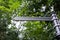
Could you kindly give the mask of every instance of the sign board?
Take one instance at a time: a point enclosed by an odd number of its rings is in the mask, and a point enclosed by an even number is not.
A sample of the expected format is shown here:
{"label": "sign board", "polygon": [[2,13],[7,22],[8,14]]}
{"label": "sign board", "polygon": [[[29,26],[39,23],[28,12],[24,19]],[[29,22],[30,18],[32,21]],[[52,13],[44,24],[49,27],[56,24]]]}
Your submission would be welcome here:
{"label": "sign board", "polygon": [[16,17],[12,19],[15,21],[52,21],[52,18],[50,17]]}

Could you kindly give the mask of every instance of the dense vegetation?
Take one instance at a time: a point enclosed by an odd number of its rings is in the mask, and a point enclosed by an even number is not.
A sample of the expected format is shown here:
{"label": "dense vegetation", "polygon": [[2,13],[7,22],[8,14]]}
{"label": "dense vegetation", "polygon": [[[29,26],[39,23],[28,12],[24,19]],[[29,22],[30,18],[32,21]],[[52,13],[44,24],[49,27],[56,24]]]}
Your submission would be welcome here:
{"label": "dense vegetation", "polygon": [[[18,38],[19,32],[21,33],[13,24],[12,27],[10,29],[8,28],[11,23],[12,18],[16,17],[17,16],[22,16],[26,17],[24,16],[35,17],[42,17],[49,16],[50,17],[51,16],[50,12],[52,11],[50,10],[52,6],[54,9],[54,11],[56,11],[58,17],[60,18],[59,14],[60,16],[59,12],[60,14],[60,0],[0,0],[0,40],[19,40],[19,37]],[[20,40],[52,40],[55,35],[55,33],[53,27],[53,23],[48,21],[30,21],[26,22],[23,26],[25,26],[27,29],[21,32],[24,34],[24,37],[21,39]],[[42,8],[45,7],[45,9]],[[15,31],[15,29],[16,29],[16,30]],[[17,32],[17,30],[18,30],[18,31]]]}

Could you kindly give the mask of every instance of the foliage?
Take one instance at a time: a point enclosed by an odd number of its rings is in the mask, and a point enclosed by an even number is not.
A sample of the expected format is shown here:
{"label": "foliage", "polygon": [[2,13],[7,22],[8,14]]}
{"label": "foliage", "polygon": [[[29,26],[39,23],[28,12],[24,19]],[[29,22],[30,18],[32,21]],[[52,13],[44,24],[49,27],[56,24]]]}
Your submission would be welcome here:
{"label": "foliage", "polygon": [[[24,5],[19,13],[18,16],[28,16],[28,17],[36,17],[37,16],[37,17],[42,17],[42,16],[51,16],[51,14],[50,14],[51,11],[50,9],[52,6],[54,6],[54,11],[58,12],[59,11],[59,9],[58,10],[55,8],[55,2],[57,4],[57,2],[56,1],[54,2],[54,0],[28,0],[24,3]],[[25,30],[26,33],[25,33],[25,37],[23,38],[23,40],[52,40],[55,35],[55,31],[52,25],[52,22],[46,22],[44,23],[39,21],[39,22],[36,23],[36,21],[34,22],[32,21],[32,22],[28,22],[24,25],[25,26],[28,28]],[[41,11],[42,8],[43,6],[46,6],[46,8],[45,11]],[[60,14],[59,13],[57,13],[58,16],[59,17]],[[47,29],[44,29],[44,28],[47,28]],[[41,25],[43,25],[41,26]],[[60,1],[59,2],[60,2]],[[27,3],[26,3],[27,2]],[[59,3],[58,4],[59,4]],[[57,11],[56,10],[57,10]],[[47,24],[48,23],[48,24]],[[46,24],[47,24],[47,25]],[[46,26],[45,25],[46,25]]]}
{"label": "foliage", "polygon": [[[46,24],[45,22],[36,21],[34,22],[32,21],[32,22],[30,21],[30,22],[27,22],[27,24],[24,25],[28,28],[25,30],[26,33],[25,34],[24,40],[52,40],[52,38],[53,38],[54,34],[53,34],[54,30],[53,31],[52,24],[49,21],[48,24]],[[49,24],[49,25],[48,24]],[[48,26],[47,25],[48,25]]]}
{"label": "foliage", "polygon": [[[54,11],[56,11],[57,12],[57,15],[60,18],[59,14],[60,15],[60,0],[0,0],[0,40],[5,40],[6,39],[6,40],[19,40],[19,38],[18,38],[18,31],[15,31],[16,28],[13,25],[12,28],[9,29],[8,26],[9,24],[11,24],[11,19],[14,18],[15,16],[42,17],[44,16],[45,17],[45,16],[49,16],[49,17],[52,15],[50,14],[51,11],[50,9],[52,6],[54,6]],[[54,32],[55,30],[53,29],[53,25],[52,25],[53,23],[52,22],[44,21],[41,22],[41,21],[30,21],[23,25],[27,28],[26,30],[25,29],[23,33],[24,33],[24,37],[23,40],[52,40],[55,34]],[[45,9],[42,8],[45,7]],[[42,10],[44,10],[43,12]],[[8,33],[6,33],[7,31]],[[14,31],[13,31],[14,30]]]}
{"label": "foliage", "polygon": [[[18,0],[14,1],[15,0],[0,0],[0,40],[6,40],[4,39],[9,40],[16,40],[14,39],[18,40],[16,35],[14,35],[19,33],[15,33],[16,31],[9,30],[12,32],[9,32],[8,27],[9,24],[11,24],[11,19],[14,13],[13,11],[17,9],[19,6],[20,5]],[[9,35],[6,34],[7,30],[8,32]],[[11,38],[13,39],[10,39]]]}

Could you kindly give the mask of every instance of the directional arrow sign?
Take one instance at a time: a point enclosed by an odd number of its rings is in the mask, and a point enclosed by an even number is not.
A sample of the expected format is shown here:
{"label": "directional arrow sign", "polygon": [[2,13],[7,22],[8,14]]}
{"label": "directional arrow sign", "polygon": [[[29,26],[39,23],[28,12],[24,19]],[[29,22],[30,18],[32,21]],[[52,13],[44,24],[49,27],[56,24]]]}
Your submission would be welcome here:
{"label": "directional arrow sign", "polygon": [[50,17],[16,17],[12,19],[15,21],[52,21],[52,18]]}

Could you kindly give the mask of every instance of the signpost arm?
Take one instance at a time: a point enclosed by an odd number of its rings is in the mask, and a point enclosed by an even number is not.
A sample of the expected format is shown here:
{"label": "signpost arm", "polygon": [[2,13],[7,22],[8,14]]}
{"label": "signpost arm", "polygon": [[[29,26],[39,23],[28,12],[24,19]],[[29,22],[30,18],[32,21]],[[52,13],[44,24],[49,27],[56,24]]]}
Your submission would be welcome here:
{"label": "signpost arm", "polygon": [[51,19],[53,18],[50,17],[16,17],[12,20],[17,21],[53,21]]}

